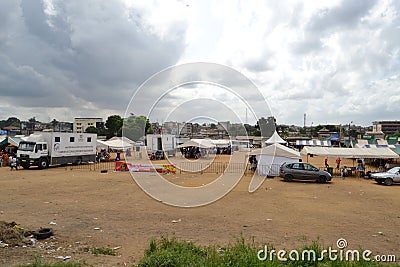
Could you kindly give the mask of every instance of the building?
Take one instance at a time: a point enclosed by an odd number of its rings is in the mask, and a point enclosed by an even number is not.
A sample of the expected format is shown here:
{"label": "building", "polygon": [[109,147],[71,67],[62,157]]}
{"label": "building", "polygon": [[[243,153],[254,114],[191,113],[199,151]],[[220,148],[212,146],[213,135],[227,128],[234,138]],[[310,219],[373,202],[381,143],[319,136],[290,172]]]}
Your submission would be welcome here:
{"label": "building", "polygon": [[400,121],[396,121],[398,120],[394,121],[377,121],[373,122],[373,128],[372,132],[383,132],[386,136],[390,136],[396,134],[394,133],[400,132]]}
{"label": "building", "polygon": [[103,129],[104,127],[104,123],[102,118],[74,118],[73,128],[73,132],[76,133],[83,133],[85,132],[87,128],[92,126],[98,129]]}

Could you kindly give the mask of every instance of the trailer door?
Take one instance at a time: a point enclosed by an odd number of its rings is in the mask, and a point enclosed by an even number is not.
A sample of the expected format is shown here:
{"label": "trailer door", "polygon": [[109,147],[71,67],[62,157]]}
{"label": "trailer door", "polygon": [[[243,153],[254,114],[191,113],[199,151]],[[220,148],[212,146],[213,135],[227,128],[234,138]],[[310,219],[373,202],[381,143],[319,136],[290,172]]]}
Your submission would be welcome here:
{"label": "trailer door", "polygon": [[163,150],[162,145],[162,139],[163,138],[159,137],[157,139],[157,150],[162,151]]}

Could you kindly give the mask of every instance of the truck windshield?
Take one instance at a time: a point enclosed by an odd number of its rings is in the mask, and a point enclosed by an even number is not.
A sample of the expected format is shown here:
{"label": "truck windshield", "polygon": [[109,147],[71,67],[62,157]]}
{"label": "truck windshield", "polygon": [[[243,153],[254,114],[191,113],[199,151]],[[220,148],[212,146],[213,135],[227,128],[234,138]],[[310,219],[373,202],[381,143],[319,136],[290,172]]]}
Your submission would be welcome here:
{"label": "truck windshield", "polygon": [[33,151],[34,149],[35,143],[21,142],[20,143],[18,149],[18,150],[27,151]]}

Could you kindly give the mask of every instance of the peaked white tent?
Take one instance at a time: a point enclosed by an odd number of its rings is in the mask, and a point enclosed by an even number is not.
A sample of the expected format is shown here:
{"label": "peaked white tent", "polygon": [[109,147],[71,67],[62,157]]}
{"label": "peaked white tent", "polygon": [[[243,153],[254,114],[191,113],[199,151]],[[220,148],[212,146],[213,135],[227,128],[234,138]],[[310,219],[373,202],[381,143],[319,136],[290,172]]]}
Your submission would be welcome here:
{"label": "peaked white tent", "polygon": [[287,142],[280,137],[276,130],[275,130],[272,136],[266,141],[264,142],[267,144],[273,144],[277,143],[282,144],[286,144]]}
{"label": "peaked white tent", "polygon": [[256,155],[258,162],[257,167],[257,171],[260,176],[279,176],[279,166],[285,162],[289,163],[290,162],[298,162],[301,157],[300,153],[297,151],[282,145],[278,143],[275,143],[271,145],[260,149],[254,150],[249,154]]}

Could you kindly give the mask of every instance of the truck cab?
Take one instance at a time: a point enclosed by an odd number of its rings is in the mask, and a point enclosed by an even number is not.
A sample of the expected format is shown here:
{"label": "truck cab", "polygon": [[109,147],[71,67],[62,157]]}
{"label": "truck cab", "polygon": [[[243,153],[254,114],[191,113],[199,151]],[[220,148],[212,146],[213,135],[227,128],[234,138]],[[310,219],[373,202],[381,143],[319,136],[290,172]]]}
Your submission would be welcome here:
{"label": "truck cab", "polygon": [[39,142],[21,141],[19,145],[17,153],[17,157],[20,163],[23,168],[28,169],[32,165],[40,166],[38,168],[47,168],[49,163],[49,159],[48,144],[45,142]]}

